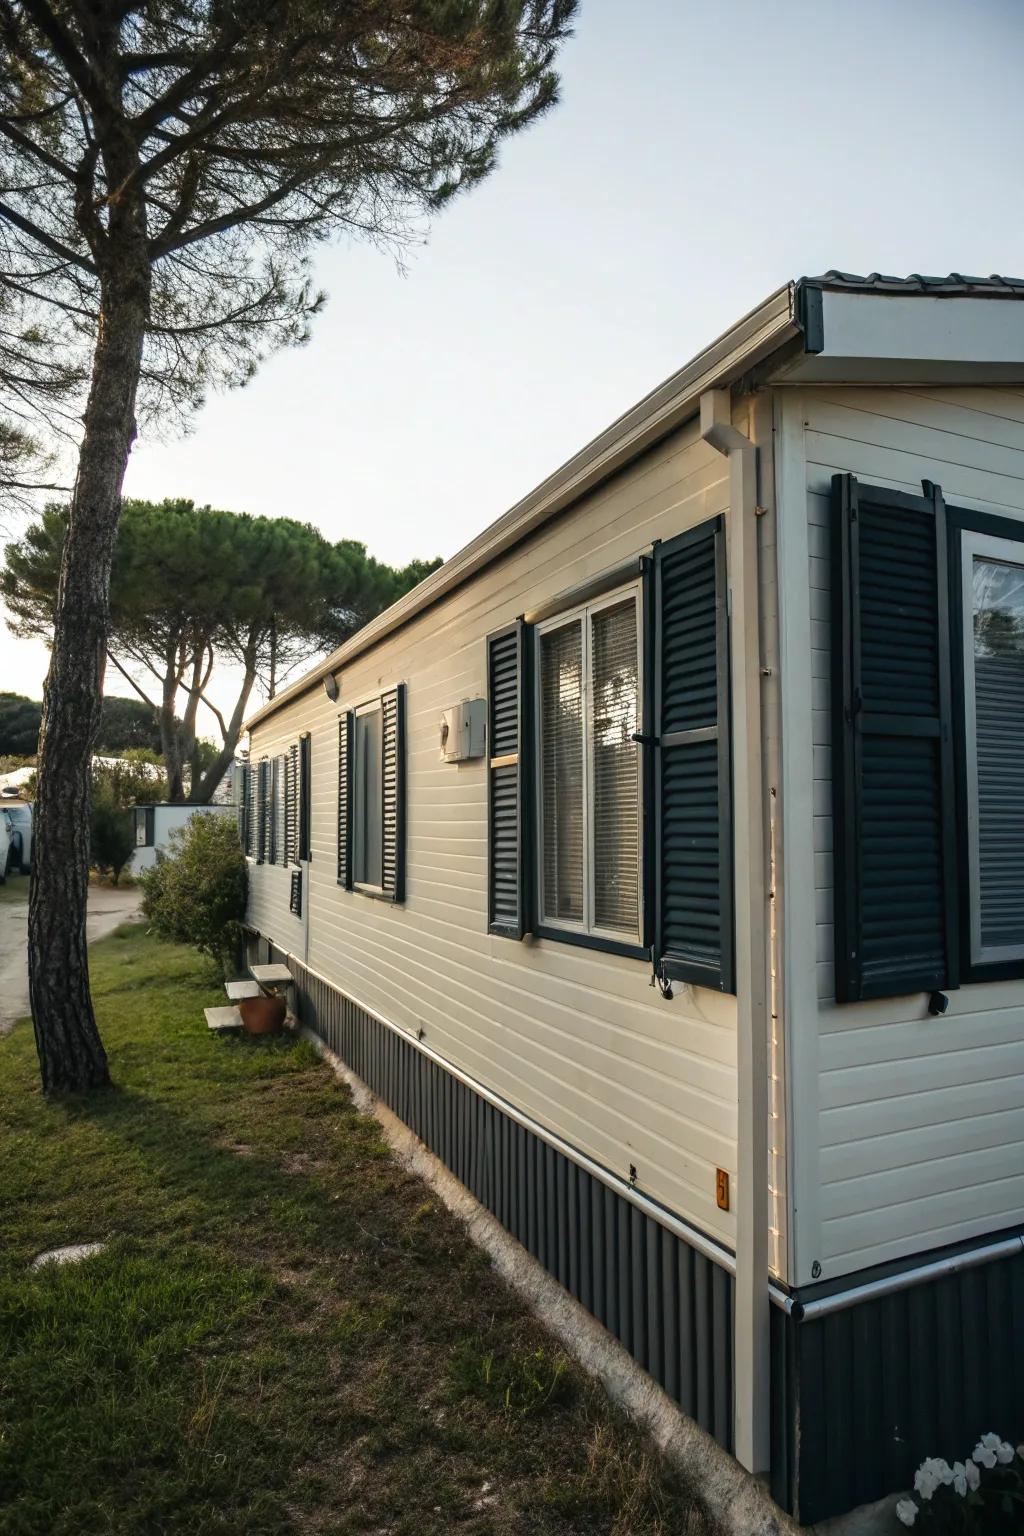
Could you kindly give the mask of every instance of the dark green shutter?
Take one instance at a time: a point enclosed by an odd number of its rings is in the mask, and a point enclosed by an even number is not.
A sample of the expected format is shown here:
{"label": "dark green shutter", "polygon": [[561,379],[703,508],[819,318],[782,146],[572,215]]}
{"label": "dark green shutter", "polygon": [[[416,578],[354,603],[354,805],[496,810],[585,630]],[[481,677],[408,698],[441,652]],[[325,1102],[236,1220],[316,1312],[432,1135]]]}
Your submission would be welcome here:
{"label": "dark green shutter", "polygon": [[279,826],[278,805],[282,758],[276,755],[270,764],[270,808],[268,824],[268,863],[275,864],[278,860],[280,828]]}
{"label": "dark green shutter", "polygon": [[384,893],[394,901],[402,902],[405,895],[405,684],[399,684],[381,697],[382,719],[382,885]]}
{"label": "dark green shutter", "polygon": [[836,998],[841,1002],[956,986],[960,975],[956,918],[956,850],[946,518],[941,490],[926,481],[921,498],[859,483],[851,474],[833,477],[833,792]]}
{"label": "dark green shutter", "polygon": [[232,773],[234,800],[235,804],[239,844],[244,854],[247,848],[247,833],[246,829],[247,813],[247,790],[248,768],[245,763],[234,763]]}
{"label": "dark green shutter", "polygon": [[296,862],[298,841],[298,743],[291,746],[283,761],[285,780],[285,830],[284,863],[289,864]]}
{"label": "dark green shutter", "polygon": [[525,625],[521,620],[487,638],[488,707],[486,741],[488,760],[488,932],[520,941],[529,927],[527,911],[528,893],[525,822],[526,778],[528,768],[526,740]]}
{"label": "dark green shutter", "polygon": [[729,659],[725,533],[721,517],[655,547],[653,561],[654,690],[654,968],[665,980],[680,979],[726,991],[734,990]]}
{"label": "dark green shutter", "polygon": [[257,770],[251,762],[246,766],[246,785],[245,852],[248,857],[255,858],[256,854],[257,836]]}
{"label": "dark green shutter", "polygon": [[299,801],[298,834],[298,859],[303,862],[311,857],[310,840],[311,802],[311,736],[307,733],[300,738],[299,747],[298,795]]}
{"label": "dark green shutter", "polygon": [[337,815],[338,839],[337,883],[348,889],[352,889],[351,830],[352,823],[351,790],[352,747],[354,732],[354,716],[350,711],[339,716],[338,798]]}
{"label": "dark green shutter", "polygon": [[289,909],[291,913],[297,916],[301,916],[302,876],[301,870],[296,869],[291,871],[290,882],[290,892]]}
{"label": "dark green shutter", "polygon": [[258,764],[257,775],[257,824],[256,859],[259,864],[266,861],[269,843],[271,808],[270,783],[270,767],[268,759],[264,759]]}

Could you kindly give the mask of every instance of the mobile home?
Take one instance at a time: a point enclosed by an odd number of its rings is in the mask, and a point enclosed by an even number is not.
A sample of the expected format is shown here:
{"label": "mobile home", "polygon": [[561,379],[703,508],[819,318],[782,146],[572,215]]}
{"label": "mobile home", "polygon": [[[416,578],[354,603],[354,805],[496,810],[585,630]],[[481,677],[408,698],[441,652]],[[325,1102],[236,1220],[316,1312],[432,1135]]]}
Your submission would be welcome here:
{"label": "mobile home", "polygon": [[964,1456],[982,1431],[1024,1432],[1024,281],[1007,279],[858,277],[836,272],[787,284],[637,405],[425,581],[254,715],[242,834],[249,859],[252,946],[292,968],[302,1016],[673,1397],[803,1521],[814,1521],[907,1486],[924,1455]]}
{"label": "mobile home", "polygon": [[133,875],[153,867],[160,856],[168,852],[172,832],[185,827],[195,815],[222,815],[237,816],[236,805],[214,803],[203,805],[183,803],[158,802],[149,804],[139,804],[132,807],[132,821],[135,845],[130,867]]}

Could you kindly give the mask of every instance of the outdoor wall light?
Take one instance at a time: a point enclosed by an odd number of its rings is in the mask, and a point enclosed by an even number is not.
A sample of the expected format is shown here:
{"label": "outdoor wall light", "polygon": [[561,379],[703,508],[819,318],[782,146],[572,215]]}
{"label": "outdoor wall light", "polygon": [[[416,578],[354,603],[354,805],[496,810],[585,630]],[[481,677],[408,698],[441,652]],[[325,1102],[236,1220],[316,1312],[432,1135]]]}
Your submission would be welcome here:
{"label": "outdoor wall light", "polygon": [[323,678],[323,687],[328,699],[332,702],[336,702],[339,696],[340,691],[339,680],[334,674],[329,674]]}

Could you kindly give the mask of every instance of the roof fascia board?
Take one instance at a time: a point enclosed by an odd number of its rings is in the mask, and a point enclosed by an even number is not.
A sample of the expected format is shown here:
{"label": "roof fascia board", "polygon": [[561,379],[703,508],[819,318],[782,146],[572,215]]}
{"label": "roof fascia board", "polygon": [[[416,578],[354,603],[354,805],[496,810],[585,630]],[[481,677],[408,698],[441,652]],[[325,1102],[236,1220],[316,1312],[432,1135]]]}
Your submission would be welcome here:
{"label": "roof fascia board", "polygon": [[318,684],[324,677],[350,662],[455,589],[696,414],[701,394],[709,388],[726,386],[801,332],[795,309],[795,287],[791,282],[776,292],[621,417],[431,575],[361,629],[332,654],[251,715],[243,728],[247,731]]}
{"label": "roof fascia board", "polygon": [[957,378],[982,378],[988,369],[994,382],[1024,376],[1024,307],[1011,289],[1001,303],[996,293],[983,296],[825,290],[822,294],[822,343],[820,351],[796,357],[778,377],[778,382],[892,382],[897,375],[906,384],[921,381],[950,382]]}

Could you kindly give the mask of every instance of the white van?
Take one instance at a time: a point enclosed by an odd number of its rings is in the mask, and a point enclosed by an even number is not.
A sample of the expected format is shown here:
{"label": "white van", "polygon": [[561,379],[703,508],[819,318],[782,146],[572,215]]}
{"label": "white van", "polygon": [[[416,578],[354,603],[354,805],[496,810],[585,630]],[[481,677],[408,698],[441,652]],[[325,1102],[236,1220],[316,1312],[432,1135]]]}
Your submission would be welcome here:
{"label": "white van", "polygon": [[8,873],[16,873],[20,867],[20,857],[16,840],[17,836],[5,805],[0,810],[0,885],[6,883]]}
{"label": "white van", "polygon": [[31,862],[33,838],[33,807],[29,802],[18,800],[6,800],[0,803],[9,822],[13,856],[4,866],[4,873],[19,872],[27,874],[31,868]]}

